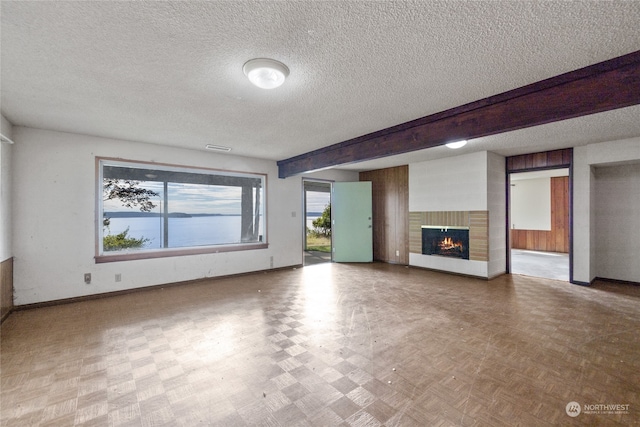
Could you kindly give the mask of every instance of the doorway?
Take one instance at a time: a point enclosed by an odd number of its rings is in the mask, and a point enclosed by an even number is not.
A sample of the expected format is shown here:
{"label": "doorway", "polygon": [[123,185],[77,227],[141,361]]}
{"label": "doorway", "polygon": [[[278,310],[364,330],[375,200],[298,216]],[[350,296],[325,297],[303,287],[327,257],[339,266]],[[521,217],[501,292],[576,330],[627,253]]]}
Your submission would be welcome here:
{"label": "doorway", "polygon": [[332,262],[331,207],[331,188],[332,184],[330,181],[310,180],[303,180],[303,181],[303,192],[304,218],[303,222],[304,230],[303,234],[304,238],[303,245],[303,265],[305,266]]}
{"label": "doorway", "polygon": [[570,209],[569,168],[559,168],[509,174],[509,194],[510,273],[566,281],[570,281]]}

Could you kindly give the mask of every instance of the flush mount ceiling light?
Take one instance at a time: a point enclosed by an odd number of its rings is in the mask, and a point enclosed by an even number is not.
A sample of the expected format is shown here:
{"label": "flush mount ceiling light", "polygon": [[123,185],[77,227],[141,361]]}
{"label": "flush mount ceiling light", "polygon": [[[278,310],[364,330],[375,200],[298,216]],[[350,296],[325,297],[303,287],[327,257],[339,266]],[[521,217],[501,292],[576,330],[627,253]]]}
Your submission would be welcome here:
{"label": "flush mount ceiling light", "polygon": [[461,140],[455,142],[447,143],[446,146],[451,149],[457,149],[462,147],[466,145],[467,144],[467,140]]}
{"label": "flush mount ceiling light", "polygon": [[289,70],[287,66],[282,63],[275,60],[263,58],[258,58],[247,61],[244,65],[243,68],[244,73],[253,84],[263,89],[271,89],[276,88],[282,85],[289,74]]}
{"label": "flush mount ceiling light", "polygon": [[206,149],[214,151],[229,152],[231,151],[231,148],[229,147],[222,146],[218,145],[208,144],[205,147]]}

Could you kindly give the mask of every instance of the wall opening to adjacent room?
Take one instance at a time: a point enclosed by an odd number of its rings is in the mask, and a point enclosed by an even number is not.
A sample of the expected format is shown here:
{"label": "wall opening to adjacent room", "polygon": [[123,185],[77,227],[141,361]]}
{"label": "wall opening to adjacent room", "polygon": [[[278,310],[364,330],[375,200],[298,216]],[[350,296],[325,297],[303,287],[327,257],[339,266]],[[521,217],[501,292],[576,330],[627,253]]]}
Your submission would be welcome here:
{"label": "wall opening to adjacent room", "polygon": [[509,219],[511,273],[566,281],[570,281],[569,254],[570,250],[569,239],[569,168],[562,168],[509,174],[510,210]]}

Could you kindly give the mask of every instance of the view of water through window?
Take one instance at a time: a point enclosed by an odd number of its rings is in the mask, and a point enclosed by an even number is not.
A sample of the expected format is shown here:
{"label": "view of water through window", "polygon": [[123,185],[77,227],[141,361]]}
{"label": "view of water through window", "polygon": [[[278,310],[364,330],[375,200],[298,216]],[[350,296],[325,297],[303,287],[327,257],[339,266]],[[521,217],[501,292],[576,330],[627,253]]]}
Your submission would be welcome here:
{"label": "view of water through window", "polygon": [[[169,218],[168,248],[173,248],[231,243],[241,243],[241,218],[238,214],[233,216],[196,216],[181,218]],[[132,237],[148,239],[143,249],[158,249],[163,247],[163,217],[126,218],[110,218],[109,231],[113,234],[123,233],[128,227],[128,235]]]}
{"label": "view of water through window", "polygon": [[150,168],[146,165],[119,161],[103,161],[102,166],[102,176],[101,235],[102,251],[107,253],[179,248],[192,248],[208,246],[259,243],[264,242],[265,219],[263,214],[266,201],[264,191],[264,176],[259,175],[201,170],[167,166]]}

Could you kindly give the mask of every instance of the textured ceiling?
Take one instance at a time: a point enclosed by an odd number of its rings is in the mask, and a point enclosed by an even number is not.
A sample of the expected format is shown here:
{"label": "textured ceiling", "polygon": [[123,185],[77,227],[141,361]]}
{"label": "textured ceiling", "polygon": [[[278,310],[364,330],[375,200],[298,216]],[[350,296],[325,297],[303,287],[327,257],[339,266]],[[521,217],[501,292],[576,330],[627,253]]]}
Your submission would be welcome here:
{"label": "textured ceiling", "polygon": [[[294,1],[170,2],[28,2],[1,1],[1,107],[3,115],[15,125],[19,125],[204,150],[206,143],[232,147],[232,154],[280,160],[444,110],[640,49],[640,1],[615,1],[503,1],[302,2]],[[347,166],[353,169],[372,169],[484,149],[510,155],[640,135],[640,107],[636,106],[475,140],[457,152],[443,147]],[[270,57],[286,63],[292,72],[282,87],[268,91],[251,86],[241,70],[245,61],[258,57]]]}

